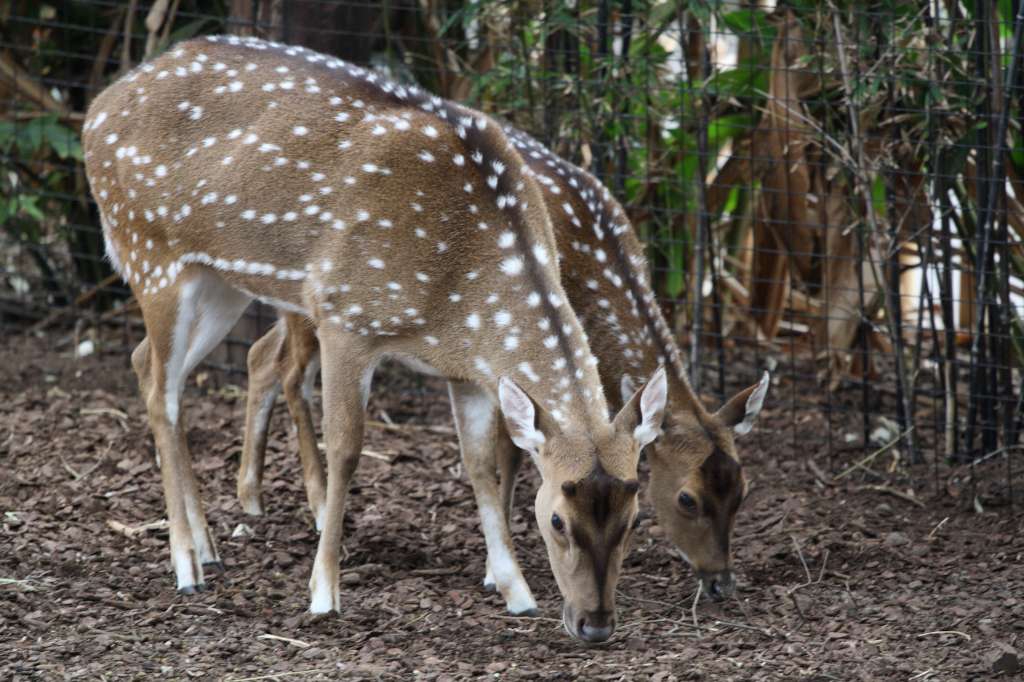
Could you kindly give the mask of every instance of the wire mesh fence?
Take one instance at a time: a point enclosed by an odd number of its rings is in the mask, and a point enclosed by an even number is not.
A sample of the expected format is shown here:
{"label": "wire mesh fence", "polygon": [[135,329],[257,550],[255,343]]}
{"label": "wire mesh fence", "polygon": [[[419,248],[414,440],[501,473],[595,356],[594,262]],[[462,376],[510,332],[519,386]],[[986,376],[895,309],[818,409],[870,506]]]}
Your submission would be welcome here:
{"label": "wire mesh fence", "polygon": [[[930,487],[986,507],[1011,503],[1023,469],[1024,293],[1024,89],[1020,72],[1021,15],[1020,2],[679,2],[616,0],[499,2],[243,0],[211,3],[186,0],[45,2],[14,0],[0,9],[0,220],[4,224],[0,288],[0,321],[5,335],[75,322],[81,335],[122,328],[126,339],[141,336],[133,301],[105,262],[99,224],[81,167],[80,129],[89,99],[122,73],[188,36],[227,32],[300,44],[378,69],[391,78],[485,110],[536,136],[563,157],[593,172],[627,208],[634,227],[648,245],[655,289],[690,360],[692,383],[705,394],[720,399],[767,367],[778,376],[771,402],[788,416],[794,443],[828,468],[905,491]],[[216,364],[244,373],[244,348],[275,316],[261,307],[237,331]],[[813,443],[806,443],[808,414],[821,421]]]}

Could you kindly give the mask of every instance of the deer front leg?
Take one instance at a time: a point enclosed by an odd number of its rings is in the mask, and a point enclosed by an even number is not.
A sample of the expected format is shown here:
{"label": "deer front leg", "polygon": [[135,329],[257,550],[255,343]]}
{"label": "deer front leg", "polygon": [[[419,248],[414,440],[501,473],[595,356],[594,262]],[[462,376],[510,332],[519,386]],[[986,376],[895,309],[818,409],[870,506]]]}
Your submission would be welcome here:
{"label": "deer front leg", "polygon": [[278,371],[278,359],[285,351],[284,347],[286,331],[282,322],[278,321],[269,331],[252,345],[247,356],[248,372],[248,385],[243,446],[237,478],[237,496],[244,513],[261,516],[264,512],[261,494],[261,489],[269,424],[276,399],[281,389],[281,383]]}
{"label": "deer front leg", "polygon": [[151,345],[148,335],[140,343],[132,353],[131,359],[147,409],[150,426],[153,434],[161,476],[168,519],[171,559],[178,591],[184,594],[191,594],[204,589],[204,580],[202,566],[192,535],[185,504],[185,495],[182,468],[187,465],[187,454],[180,451],[180,440],[177,435],[178,405],[168,405],[168,396],[166,366],[167,358],[170,354],[169,339]]}
{"label": "deer front leg", "polygon": [[[498,419],[498,433],[495,445],[495,456],[500,484],[500,492],[501,508],[505,515],[505,520],[511,534],[511,522],[517,476],[523,460],[523,451],[516,447],[509,437],[503,420]],[[494,591],[496,587],[488,556],[484,585],[485,589]]]}
{"label": "deer front leg", "polygon": [[203,587],[203,565],[223,569],[213,537],[209,531],[187,445],[182,397],[184,385],[190,373],[226,335],[250,301],[248,297],[226,287],[221,280],[207,275],[188,273],[180,276],[176,287],[166,289],[141,301],[148,336],[133,353],[132,360],[146,404],[159,458],[168,517],[172,558],[179,592],[191,593]]}
{"label": "deer front leg", "polygon": [[[534,615],[537,611],[536,603],[516,560],[506,517],[498,489],[495,454],[498,449],[505,446],[498,440],[500,420],[497,407],[485,390],[475,384],[464,382],[449,382],[449,389],[463,460],[476,498],[487,549],[487,563],[494,585],[504,598],[509,612],[515,615]],[[504,440],[511,444],[506,435]]]}
{"label": "deer front leg", "polygon": [[327,465],[327,480],[324,510],[324,521],[310,582],[311,601],[310,612],[316,615],[340,610],[340,597],[338,577],[339,554],[342,540],[343,518],[349,484],[358,464],[363,439],[365,403],[373,373],[374,363],[369,354],[351,335],[321,329],[324,429]]}

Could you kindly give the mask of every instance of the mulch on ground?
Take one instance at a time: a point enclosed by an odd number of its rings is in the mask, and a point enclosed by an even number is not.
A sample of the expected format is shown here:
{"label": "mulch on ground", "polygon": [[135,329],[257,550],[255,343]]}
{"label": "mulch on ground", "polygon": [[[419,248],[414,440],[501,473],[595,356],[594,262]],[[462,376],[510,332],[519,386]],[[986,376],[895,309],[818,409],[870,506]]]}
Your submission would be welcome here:
{"label": "mulch on ground", "polygon": [[[586,648],[561,631],[560,602],[531,510],[536,473],[524,466],[514,521],[518,555],[543,612],[539,618],[509,618],[499,597],[482,590],[485,554],[470,486],[462,470],[443,384],[391,367],[383,370],[370,404],[371,418],[397,426],[369,428],[345,523],[342,615],[314,621],[305,615],[308,579],[317,540],[302,488],[295,442],[283,405],[273,419],[265,484],[266,517],[243,515],[234,496],[245,392],[207,377],[202,389],[191,384],[186,402],[193,460],[227,571],[210,579],[210,591],[190,597],[176,595],[169,566],[160,478],[143,408],[124,348],[74,359],[37,339],[7,338],[0,358],[0,679],[273,679],[379,678],[383,679],[542,678],[724,680],[956,680],[1013,677],[1024,663],[1024,514],[1006,507],[977,510],[939,489],[908,496],[855,472],[835,483],[820,455],[828,427],[813,409],[795,418],[783,400],[767,406],[755,431],[739,446],[754,490],[741,513],[734,542],[739,591],[729,603],[692,605],[696,581],[648,514],[642,521],[620,585],[619,628],[610,643]],[[776,393],[815,391],[780,376]]]}

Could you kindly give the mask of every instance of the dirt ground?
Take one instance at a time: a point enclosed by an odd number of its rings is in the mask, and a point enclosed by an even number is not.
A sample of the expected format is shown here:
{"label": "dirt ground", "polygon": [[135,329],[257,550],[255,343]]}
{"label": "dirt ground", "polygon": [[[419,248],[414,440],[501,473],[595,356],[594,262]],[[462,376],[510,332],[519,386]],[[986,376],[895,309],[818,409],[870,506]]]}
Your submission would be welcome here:
{"label": "dirt ground", "polygon": [[[691,614],[695,582],[690,570],[669,550],[652,518],[644,517],[620,584],[618,632],[605,645],[586,648],[563,633],[557,616],[560,602],[530,510],[536,473],[524,466],[514,526],[520,561],[543,611],[537,619],[507,617],[499,597],[482,590],[485,553],[470,488],[462,472],[443,385],[391,368],[383,373],[370,405],[372,419],[393,421],[397,428],[370,428],[345,523],[344,614],[314,622],[305,616],[307,582],[317,541],[302,491],[294,440],[282,406],[275,415],[268,459],[265,518],[247,517],[233,496],[244,403],[242,390],[227,383],[189,387],[190,442],[211,525],[228,568],[203,595],[177,596],[170,571],[165,530],[126,531],[164,518],[159,475],[142,405],[123,347],[78,360],[48,349],[46,340],[7,337],[0,345],[0,679],[369,679],[554,678],[692,680],[966,680],[1016,676],[1024,654],[1024,514],[1004,506],[976,510],[925,486],[913,498],[891,494],[907,489],[856,473],[834,483],[822,455],[827,429],[818,410],[793,416],[786,400],[770,400],[757,429],[740,446],[755,491],[742,511],[735,534],[738,597],[720,606],[703,600]],[[792,385],[782,372],[774,395],[816,390]]]}

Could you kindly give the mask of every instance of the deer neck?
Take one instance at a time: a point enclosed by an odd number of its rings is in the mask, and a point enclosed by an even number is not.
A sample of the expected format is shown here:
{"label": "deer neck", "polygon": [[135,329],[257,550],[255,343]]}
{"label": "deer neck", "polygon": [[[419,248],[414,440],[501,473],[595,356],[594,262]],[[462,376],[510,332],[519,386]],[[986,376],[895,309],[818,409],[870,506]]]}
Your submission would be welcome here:
{"label": "deer neck", "polygon": [[600,371],[605,391],[613,407],[621,406],[620,380],[626,374],[641,380],[651,375],[659,365],[665,365],[669,376],[670,400],[692,402],[694,398],[688,382],[682,354],[658,305],[648,277],[648,267],[643,248],[621,206],[602,183],[588,172],[562,159],[525,133],[506,127],[516,147],[527,161],[551,214],[561,259],[561,268],[570,300],[592,340],[592,347],[601,360]]}

